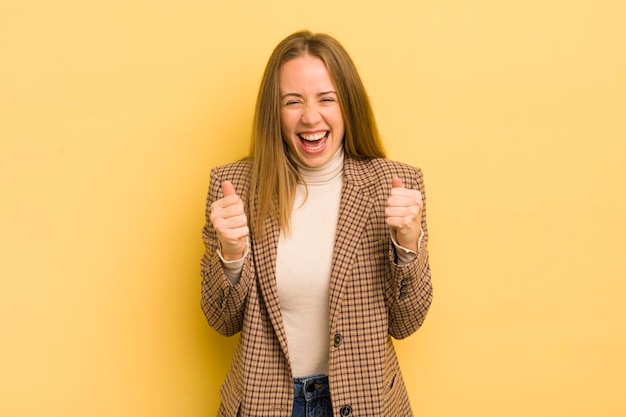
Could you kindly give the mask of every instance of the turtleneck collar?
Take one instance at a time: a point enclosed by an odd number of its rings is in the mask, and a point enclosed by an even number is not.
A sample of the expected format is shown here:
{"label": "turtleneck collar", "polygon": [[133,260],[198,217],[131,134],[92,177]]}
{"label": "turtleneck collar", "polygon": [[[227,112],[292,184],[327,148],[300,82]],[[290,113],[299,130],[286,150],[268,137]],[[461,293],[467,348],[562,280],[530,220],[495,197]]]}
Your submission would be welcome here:
{"label": "turtleneck collar", "polygon": [[343,147],[340,147],[334,155],[324,164],[318,167],[313,168],[302,165],[298,160],[294,161],[301,176],[304,183],[309,186],[314,185],[323,185],[331,182],[342,175],[343,171],[344,154]]}

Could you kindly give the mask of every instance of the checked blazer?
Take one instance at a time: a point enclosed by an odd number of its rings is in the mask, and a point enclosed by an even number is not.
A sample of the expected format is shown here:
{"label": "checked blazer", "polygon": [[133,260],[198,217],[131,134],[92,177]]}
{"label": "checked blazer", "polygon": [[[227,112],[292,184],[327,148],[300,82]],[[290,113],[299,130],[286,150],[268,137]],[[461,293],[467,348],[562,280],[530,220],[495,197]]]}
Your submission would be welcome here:
{"label": "checked blazer", "polygon": [[[432,290],[427,248],[428,240],[425,206],[422,221],[423,237],[416,261],[400,266],[395,263],[395,254],[384,212],[391,188],[392,177],[397,174],[406,188],[418,189],[424,196],[422,173],[419,169],[383,158],[357,159],[346,156],[344,160],[344,178],[334,250],[330,286],[330,318],[328,326],[330,392],[335,416],[374,417],[407,417],[413,415],[391,338],[401,339],[412,334],[422,325],[432,300]],[[230,180],[244,202],[247,216],[251,218],[249,195],[251,161],[245,160],[212,169],[206,209],[206,224],[203,230],[203,239],[206,250],[201,261],[201,306],[210,326],[225,337],[241,333],[231,366],[220,391],[219,417],[290,417],[293,398],[293,381],[285,331],[282,320],[275,277],[278,238],[280,233],[277,223],[271,216],[266,222],[265,236],[250,236],[249,253],[245,259],[240,281],[234,286],[226,277],[216,250],[218,246],[217,234],[209,220],[210,205],[222,196],[221,185],[222,180]]]}

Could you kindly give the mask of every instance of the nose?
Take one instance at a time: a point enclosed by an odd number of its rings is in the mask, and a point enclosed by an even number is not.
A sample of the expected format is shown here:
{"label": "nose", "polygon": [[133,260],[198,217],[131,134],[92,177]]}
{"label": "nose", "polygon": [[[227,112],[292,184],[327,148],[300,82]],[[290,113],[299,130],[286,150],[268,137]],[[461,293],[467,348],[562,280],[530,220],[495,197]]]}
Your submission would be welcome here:
{"label": "nose", "polygon": [[318,107],[316,103],[306,103],[303,108],[302,115],[301,119],[303,124],[309,125],[313,125],[317,123],[321,118],[321,114]]}

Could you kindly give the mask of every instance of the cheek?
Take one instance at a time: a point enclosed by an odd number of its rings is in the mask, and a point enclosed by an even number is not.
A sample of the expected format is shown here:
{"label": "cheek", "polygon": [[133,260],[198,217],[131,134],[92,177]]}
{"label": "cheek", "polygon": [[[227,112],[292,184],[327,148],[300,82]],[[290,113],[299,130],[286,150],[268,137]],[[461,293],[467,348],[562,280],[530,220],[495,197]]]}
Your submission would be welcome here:
{"label": "cheek", "polygon": [[340,129],[343,130],[344,128],[344,122],[342,113],[340,110],[336,110],[338,111],[333,112],[332,116],[331,116],[336,129]]}
{"label": "cheek", "polygon": [[336,119],[334,123],[335,125],[335,130],[342,131],[340,132],[345,132],[345,125],[342,117],[341,114],[339,114]]}
{"label": "cheek", "polygon": [[281,126],[282,131],[284,135],[288,135],[292,134],[295,129],[296,123],[297,125],[297,121],[298,120],[294,119],[293,115],[287,112],[283,112],[282,111],[280,120]]}

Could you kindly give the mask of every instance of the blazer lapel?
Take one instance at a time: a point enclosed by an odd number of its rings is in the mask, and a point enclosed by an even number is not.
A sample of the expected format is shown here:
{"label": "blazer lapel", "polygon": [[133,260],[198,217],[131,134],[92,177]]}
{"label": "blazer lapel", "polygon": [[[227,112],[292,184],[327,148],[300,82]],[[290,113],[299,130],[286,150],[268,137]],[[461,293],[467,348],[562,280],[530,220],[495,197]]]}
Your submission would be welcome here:
{"label": "blazer lapel", "polygon": [[266,235],[260,240],[253,240],[251,244],[253,247],[252,251],[254,258],[254,265],[256,273],[256,277],[260,290],[260,295],[262,298],[271,322],[285,356],[288,357],[287,340],[281,313],[276,281],[275,274],[276,270],[277,248],[280,231],[277,223],[271,215],[266,222]]}
{"label": "blazer lapel", "polygon": [[367,192],[367,188],[373,180],[363,162],[346,156],[344,163],[344,184],[342,190],[331,275],[330,288],[330,320],[331,324],[340,308],[345,278],[347,275],[369,215],[373,207],[372,199]]}

